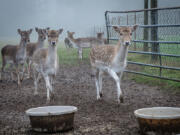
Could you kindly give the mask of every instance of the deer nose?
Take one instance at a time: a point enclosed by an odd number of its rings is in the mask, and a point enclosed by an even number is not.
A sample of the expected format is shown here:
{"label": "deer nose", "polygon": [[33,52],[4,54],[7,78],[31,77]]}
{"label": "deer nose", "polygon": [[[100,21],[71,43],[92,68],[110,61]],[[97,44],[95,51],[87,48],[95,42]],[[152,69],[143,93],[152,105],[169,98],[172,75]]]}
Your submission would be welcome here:
{"label": "deer nose", "polygon": [[126,40],[125,45],[130,45],[130,43],[131,42],[127,41]]}
{"label": "deer nose", "polygon": [[27,41],[30,42],[29,38]]}
{"label": "deer nose", "polygon": [[52,45],[55,45],[55,41],[54,42],[53,40]]}

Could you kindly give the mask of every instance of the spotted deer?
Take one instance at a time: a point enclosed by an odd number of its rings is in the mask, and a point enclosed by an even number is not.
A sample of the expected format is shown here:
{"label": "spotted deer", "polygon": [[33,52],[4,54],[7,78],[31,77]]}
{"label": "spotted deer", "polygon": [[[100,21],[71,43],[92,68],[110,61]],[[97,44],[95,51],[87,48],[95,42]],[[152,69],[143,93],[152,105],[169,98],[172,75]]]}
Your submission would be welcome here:
{"label": "spotted deer", "polygon": [[103,44],[107,44],[107,41],[104,37],[104,32],[98,32],[97,35],[97,39],[101,40]]}
{"label": "spotted deer", "polygon": [[72,44],[74,48],[78,48],[78,53],[79,59],[82,59],[83,54],[81,53],[83,53],[82,50],[84,48],[91,48],[93,46],[103,44],[103,42],[95,37],[78,38],[75,39],[73,36],[75,33],[76,32],[71,32],[67,31],[67,33],[68,37],[67,37]]}
{"label": "spotted deer", "polygon": [[[118,42],[117,45],[110,45],[96,46],[91,49],[90,54],[90,60],[91,66],[95,74],[95,80],[97,95],[97,100],[99,100],[102,96],[102,75],[105,73],[107,73],[115,80],[117,88],[118,103],[123,102],[123,91],[122,91],[120,86],[123,73],[127,65],[127,58],[128,50],[129,46],[131,43],[132,32],[136,31],[137,25],[132,26],[134,27],[130,27],[120,26],[122,27],[113,26],[114,30],[118,33],[120,37]],[[120,73],[120,77],[116,74],[119,73]]]}
{"label": "spotted deer", "polygon": [[47,31],[48,41],[48,48],[42,48],[37,50],[33,55],[32,63],[34,79],[34,83],[35,89],[34,93],[35,95],[38,94],[38,90],[37,92],[38,87],[38,83],[41,76],[44,78],[46,86],[47,92],[47,102],[51,101],[50,100],[50,91],[53,95],[53,90],[52,85],[55,77],[58,70],[58,61],[57,48],[58,38],[61,33],[62,33],[63,29],[58,29],[60,30],[49,30]]}
{"label": "spotted deer", "polygon": [[36,27],[35,29],[38,34],[38,39],[36,43],[28,43],[27,46],[27,65],[28,65],[27,67],[28,71],[27,69],[28,73],[28,78],[30,78],[31,74],[30,70],[31,72],[31,69],[32,57],[35,51],[39,49],[44,47],[44,43],[46,39],[46,31],[50,29],[49,28],[45,29],[41,29]]}
{"label": "spotted deer", "polygon": [[[32,29],[31,29],[27,31],[22,31],[19,29],[18,28],[18,33],[19,33],[21,37],[19,45],[7,45],[3,47],[1,51],[2,59],[2,74],[4,71],[5,65],[9,63],[11,68],[15,66],[17,78],[17,83],[20,88],[21,82],[23,79],[24,70],[24,66],[26,59],[26,46],[28,42],[29,44],[30,40],[30,34],[32,33]],[[20,71],[21,67],[22,65],[23,69],[22,78],[20,75]],[[11,77],[13,81],[13,75],[12,68],[11,70]]]}

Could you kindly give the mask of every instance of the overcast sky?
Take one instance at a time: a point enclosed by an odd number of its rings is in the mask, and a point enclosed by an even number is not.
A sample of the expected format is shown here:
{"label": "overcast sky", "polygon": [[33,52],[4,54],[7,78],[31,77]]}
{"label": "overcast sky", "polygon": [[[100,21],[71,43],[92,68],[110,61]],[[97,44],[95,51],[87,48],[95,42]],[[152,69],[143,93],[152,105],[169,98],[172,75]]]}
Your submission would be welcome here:
{"label": "overcast sky", "polygon": [[[67,30],[74,31],[78,34],[75,35],[86,35],[87,33],[94,25],[101,26],[105,25],[104,14],[105,10],[126,10],[143,9],[143,0],[0,0],[0,37],[17,37],[17,28],[27,29],[37,27],[50,27],[54,29],[60,28],[64,28],[64,36]],[[159,7],[176,6],[180,5],[180,0],[160,0]],[[34,34],[35,36],[35,31]]]}

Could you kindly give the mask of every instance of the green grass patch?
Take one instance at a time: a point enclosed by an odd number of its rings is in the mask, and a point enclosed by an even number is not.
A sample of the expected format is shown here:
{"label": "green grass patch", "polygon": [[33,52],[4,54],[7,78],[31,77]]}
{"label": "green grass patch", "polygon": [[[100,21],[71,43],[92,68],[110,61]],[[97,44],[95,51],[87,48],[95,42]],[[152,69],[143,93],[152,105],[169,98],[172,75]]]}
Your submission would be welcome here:
{"label": "green grass patch", "polygon": [[89,63],[89,53],[90,49],[88,48],[83,49],[83,60],[79,60],[78,55],[78,49],[74,48],[65,48],[62,44],[59,48],[58,46],[58,50],[59,60],[60,64],[71,65],[78,65],[79,63],[80,62]]}
{"label": "green grass patch", "polygon": [[129,74],[128,76],[133,80],[138,83],[143,84],[148,84],[150,86],[157,86],[159,87],[163,90],[167,90],[173,92],[180,92],[180,83],[178,82],[171,81],[167,80],[164,80],[156,78],[149,77],[140,75]]}

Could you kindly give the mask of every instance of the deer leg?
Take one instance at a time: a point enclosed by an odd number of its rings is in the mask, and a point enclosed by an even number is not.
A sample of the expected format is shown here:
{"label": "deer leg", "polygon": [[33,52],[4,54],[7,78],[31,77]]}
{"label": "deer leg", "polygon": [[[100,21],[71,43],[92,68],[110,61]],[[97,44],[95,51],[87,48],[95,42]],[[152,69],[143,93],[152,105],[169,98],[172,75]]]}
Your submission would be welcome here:
{"label": "deer leg", "polygon": [[[124,71],[121,71],[120,76],[120,84],[121,82]],[[123,89],[122,92],[124,95]]]}
{"label": "deer leg", "polygon": [[28,59],[27,62],[28,67],[27,65],[27,67],[28,77],[26,78],[30,78],[31,76],[31,67],[32,61]]}
{"label": "deer leg", "polygon": [[28,58],[26,60],[27,66],[26,70],[27,70],[28,77],[26,78],[29,78],[29,62],[30,62]]}
{"label": "deer leg", "polygon": [[99,79],[98,81],[99,77],[98,79],[99,72],[98,68],[96,71],[95,78],[95,82],[97,95],[97,100],[101,99],[100,98],[100,94],[99,96],[100,93],[99,86]]}
{"label": "deer leg", "polygon": [[1,70],[0,79],[2,82],[4,71],[4,69],[6,65],[6,62],[3,56],[2,59],[2,66]]}
{"label": "deer leg", "polygon": [[25,65],[26,64],[22,64],[22,77],[20,79],[21,83],[23,81],[24,77]]}
{"label": "deer leg", "polygon": [[82,55],[82,48],[78,48],[78,52],[79,58],[80,59],[82,60],[83,56]]}
{"label": "deer leg", "polygon": [[56,75],[51,75],[50,80],[51,84],[54,85],[55,83],[54,84],[55,76]]}
{"label": "deer leg", "polygon": [[11,80],[14,81],[14,77],[13,68],[13,64],[10,64],[11,77]]}
{"label": "deer leg", "polygon": [[123,101],[123,97],[122,92],[120,86],[120,80],[117,74],[117,73],[110,69],[108,69],[108,72],[111,77],[115,80],[117,88],[118,102],[119,104],[121,100],[122,103]]}
{"label": "deer leg", "polygon": [[103,94],[102,93],[102,73],[103,73],[100,69],[99,73],[99,77],[98,75],[99,79],[98,77],[99,83],[99,88],[100,96],[101,98]]}
{"label": "deer leg", "polygon": [[33,70],[34,84],[35,88],[34,95],[37,95],[38,93],[37,88],[38,90],[38,84],[40,77],[40,73],[36,72],[35,69]]}
{"label": "deer leg", "polygon": [[55,76],[56,75],[51,75],[50,78],[50,82],[52,87],[51,94],[51,98],[53,99],[55,95],[54,90],[54,86],[55,82],[54,84]]}
{"label": "deer leg", "polygon": [[54,83],[55,79],[55,75],[51,75],[50,80],[52,87],[52,94],[54,92],[53,89],[55,82]]}
{"label": "deer leg", "polygon": [[46,82],[47,95],[47,102],[51,101],[50,100],[50,91],[52,91],[52,87],[50,83],[49,76],[47,74],[45,77],[44,75],[45,84]]}
{"label": "deer leg", "polygon": [[17,80],[19,82],[17,82],[19,90],[21,87],[20,75],[19,70],[19,65],[16,65],[16,70]]}

